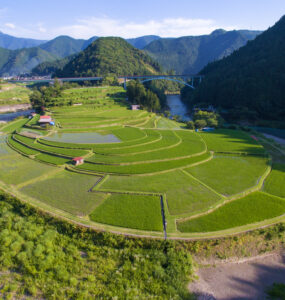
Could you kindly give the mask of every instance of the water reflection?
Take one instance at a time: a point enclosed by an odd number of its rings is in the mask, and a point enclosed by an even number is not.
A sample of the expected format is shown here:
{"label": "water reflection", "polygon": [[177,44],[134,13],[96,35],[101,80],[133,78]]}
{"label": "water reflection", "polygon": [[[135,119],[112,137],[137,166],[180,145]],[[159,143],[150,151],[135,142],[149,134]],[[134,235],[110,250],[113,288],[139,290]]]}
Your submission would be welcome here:
{"label": "water reflection", "polygon": [[181,100],[180,95],[167,95],[167,104],[169,107],[171,116],[177,115],[180,116],[183,121],[187,121],[191,120],[190,116],[187,113],[187,108],[183,102]]}

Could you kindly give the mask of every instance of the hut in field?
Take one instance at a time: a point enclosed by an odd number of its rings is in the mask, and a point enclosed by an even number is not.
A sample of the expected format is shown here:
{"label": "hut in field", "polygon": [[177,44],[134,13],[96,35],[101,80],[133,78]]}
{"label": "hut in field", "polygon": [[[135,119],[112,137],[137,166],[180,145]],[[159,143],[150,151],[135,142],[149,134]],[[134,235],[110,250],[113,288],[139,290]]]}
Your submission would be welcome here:
{"label": "hut in field", "polygon": [[76,166],[80,165],[84,163],[84,158],[80,157],[76,157],[72,159],[74,165]]}
{"label": "hut in field", "polygon": [[45,124],[43,125],[48,124],[51,122],[52,122],[52,120],[51,116],[45,115],[44,116],[40,116],[40,118],[38,122],[40,123],[38,124]]}
{"label": "hut in field", "polygon": [[131,110],[139,110],[140,109],[140,105],[131,105]]}

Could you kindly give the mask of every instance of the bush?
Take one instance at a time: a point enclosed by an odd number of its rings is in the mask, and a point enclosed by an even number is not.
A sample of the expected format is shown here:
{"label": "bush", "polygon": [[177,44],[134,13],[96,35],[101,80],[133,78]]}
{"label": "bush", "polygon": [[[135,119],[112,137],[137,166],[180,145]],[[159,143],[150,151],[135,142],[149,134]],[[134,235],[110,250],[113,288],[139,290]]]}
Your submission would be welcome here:
{"label": "bush", "polygon": [[189,121],[185,124],[188,124],[185,126],[189,129],[194,130],[195,129],[195,125],[193,121]]}
{"label": "bush", "polygon": [[205,120],[201,119],[195,121],[195,126],[197,129],[201,129],[207,126],[207,122]]}

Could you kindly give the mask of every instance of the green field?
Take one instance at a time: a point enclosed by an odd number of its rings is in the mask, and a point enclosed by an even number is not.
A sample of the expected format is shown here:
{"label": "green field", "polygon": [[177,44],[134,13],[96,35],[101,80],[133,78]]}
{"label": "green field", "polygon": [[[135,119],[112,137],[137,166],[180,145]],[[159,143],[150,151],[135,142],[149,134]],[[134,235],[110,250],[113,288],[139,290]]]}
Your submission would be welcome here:
{"label": "green field", "polygon": [[153,192],[155,193],[166,194],[167,203],[170,213],[174,215],[184,214],[188,212],[192,213],[208,207],[216,203],[220,198],[219,196],[198,182],[181,171],[179,170],[156,175],[146,176],[111,176],[101,185],[100,189],[110,191]]}
{"label": "green field", "polygon": [[177,226],[179,231],[184,232],[200,232],[217,231],[263,221],[265,219],[270,219],[285,213],[285,200],[260,192],[255,192],[243,198],[227,203],[209,214],[183,222],[178,222]]}
{"label": "green field", "polygon": [[[122,227],[126,227],[150,231],[163,231],[162,220],[160,202],[160,198],[157,196],[135,195],[127,194],[111,194],[107,199],[90,214],[90,217],[93,221]],[[102,193],[91,193],[97,195]]]}
{"label": "green field", "polygon": [[256,185],[266,170],[269,163],[268,159],[262,157],[246,156],[222,155],[218,154],[210,161],[195,167],[187,168],[186,171],[220,193],[226,195],[233,195]]}
{"label": "green field", "polygon": [[220,129],[213,132],[206,133],[204,132],[200,133],[201,137],[205,140],[209,150],[217,152],[236,152],[241,153],[260,154],[264,154],[264,148],[249,135],[251,134],[238,130],[224,129]]}
{"label": "green field", "polygon": [[[40,129],[37,123],[38,118],[17,120],[1,127],[0,146],[0,185],[18,194],[25,199],[70,219],[106,230],[116,230],[128,233],[163,236],[160,196],[163,200],[167,227],[167,232],[173,236],[190,236],[196,230],[204,232],[228,229],[261,221],[265,223],[271,222],[270,218],[284,214],[281,198],[285,198],[284,153],[275,145],[263,141],[260,136],[257,142],[250,133],[239,130],[219,129],[212,132],[195,132],[185,129],[185,124],[172,121],[160,115],[143,110],[131,111],[124,90],[120,87],[92,88],[67,89],[63,91],[63,107],[52,107],[48,114],[52,115],[56,125],[46,130]],[[192,229],[193,223],[208,218],[201,229]],[[73,157],[84,157],[84,163],[76,167],[72,162]],[[226,216],[220,221],[213,223],[211,218],[221,212]],[[24,133],[30,130],[39,134],[37,138],[26,137]],[[261,213],[258,209],[267,198],[267,212]],[[200,214],[209,212],[223,203],[227,203],[207,215],[196,218]],[[240,206],[243,216],[233,217]]]}
{"label": "green field", "polygon": [[270,194],[285,198],[285,164],[284,164],[277,163],[273,165],[271,174],[269,176],[265,182],[264,187],[264,191],[265,191]]}
{"label": "green field", "polygon": [[96,206],[100,204],[107,196],[103,193],[94,193],[88,192],[99,179],[99,177],[81,174],[65,171],[61,171],[55,175],[43,180],[24,186],[20,191],[26,195],[30,196],[55,207],[76,215],[86,215],[92,212]]}
{"label": "green field", "polygon": [[9,83],[3,83],[5,84],[1,84],[0,95],[0,106],[3,105],[11,105],[18,104],[29,103],[29,95],[31,94],[31,90],[22,85]]}

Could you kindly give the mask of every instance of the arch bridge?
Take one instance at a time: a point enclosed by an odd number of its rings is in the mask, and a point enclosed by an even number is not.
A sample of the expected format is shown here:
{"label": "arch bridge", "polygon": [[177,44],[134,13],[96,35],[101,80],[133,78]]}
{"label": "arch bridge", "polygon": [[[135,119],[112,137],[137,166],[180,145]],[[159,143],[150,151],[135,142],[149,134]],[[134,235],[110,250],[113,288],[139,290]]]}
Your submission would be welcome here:
{"label": "arch bridge", "polygon": [[126,76],[118,77],[119,79],[123,79],[124,81],[124,89],[126,89],[126,85],[127,81],[136,79],[140,81],[142,83],[154,80],[167,80],[180,83],[193,89],[195,89],[195,85],[196,86],[201,83],[204,76],[200,75],[191,75],[186,74],[182,75],[155,75],[135,76]]}
{"label": "arch bridge", "polygon": [[[204,76],[202,75],[194,75],[185,74],[181,75],[135,75],[117,76],[120,81],[124,83],[124,90],[127,86],[127,81],[132,80],[138,80],[142,83],[154,80],[167,80],[177,82],[189,87],[193,89],[199,84],[200,84]],[[7,80],[10,82],[33,83],[53,83],[55,79],[53,78],[26,77],[22,78],[21,78]],[[65,82],[72,82],[93,81],[98,81],[103,80],[104,77],[71,77],[69,78],[56,78],[60,81]]]}

